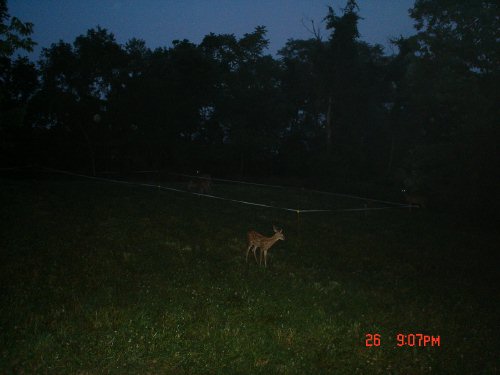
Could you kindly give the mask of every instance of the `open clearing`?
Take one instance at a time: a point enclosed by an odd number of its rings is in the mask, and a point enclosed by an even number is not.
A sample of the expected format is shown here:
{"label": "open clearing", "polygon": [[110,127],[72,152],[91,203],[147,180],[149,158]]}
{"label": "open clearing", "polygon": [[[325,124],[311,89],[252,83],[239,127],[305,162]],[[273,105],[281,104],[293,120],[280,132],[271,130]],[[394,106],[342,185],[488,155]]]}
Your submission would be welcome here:
{"label": "open clearing", "polygon": [[[46,173],[4,174],[0,181],[0,278],[1,282],[0,333],[0,373],[137,374],[272,374],[493,374],[499,371],[498,321],[499,293],[496,258],[499,235],[490,228],[473,227],[455,217],[425,211],[398,209],[358,213],[316,213],[301,217],[299,233],[294,213],[142,187],[107,183]],[[270,236],[273,224],[283,228],[287,239],[271,248],[269,268],[259,268],[254,261],[245,264],[246,230],[253,229]],[[397,333],[440,336],[440,346],[397,346]],[[237,186],[234,198],[263,197],[258,186]],[[276,205],[295,206],[297,192],[280,191]],[[367,333],[381,334],[381,346],[366,348],[365,342]]]}

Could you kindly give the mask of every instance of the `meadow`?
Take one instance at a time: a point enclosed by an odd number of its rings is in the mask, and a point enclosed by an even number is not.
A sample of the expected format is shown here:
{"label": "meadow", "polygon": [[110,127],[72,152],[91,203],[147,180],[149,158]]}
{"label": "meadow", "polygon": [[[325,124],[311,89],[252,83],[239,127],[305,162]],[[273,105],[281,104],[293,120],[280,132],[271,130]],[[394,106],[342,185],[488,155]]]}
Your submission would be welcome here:
{"label": "meadow", "polygon": [[[313,213],[301,216],[299,225],[295,213],[157,189],[85,179],[40,171],[1,172],[0,177],[0,374],[400,374],[495,374],[500,371],[498,328],[499,289],[497,254],[500,237],[493,227],[470,223],[466,218],[423,210],[392,209],[364,212]],[[287,207],[339,208],[356,207],[350,199],[284,189],[271,191],[259,186],[215,184],[213,194]],[[271,248],[268,268],[259,267],[252,258],[245,262],[246,233],[250,228],[271,236],[273,224],[283,228],[286,238]],[[398,333],[431,335],[440,338],[439,345],[397,345]],[[366,347],[367,334],[380,334],[380,346]]]}

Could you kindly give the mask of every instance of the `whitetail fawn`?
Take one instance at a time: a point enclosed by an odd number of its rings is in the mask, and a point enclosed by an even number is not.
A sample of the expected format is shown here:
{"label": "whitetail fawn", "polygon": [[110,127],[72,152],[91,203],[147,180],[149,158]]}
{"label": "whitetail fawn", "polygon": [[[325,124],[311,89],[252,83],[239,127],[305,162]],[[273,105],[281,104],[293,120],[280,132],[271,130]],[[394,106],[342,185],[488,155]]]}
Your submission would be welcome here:
{"label": "whitetail fawn", "polygon": [[209,194],[211,190],[212,184],[212,179],[210,175],[206,174],[199,174],[199,171],[197,171],[197,176],[189,181],[188,185],[188,189],[189,191],[198,193],[203,194]]}
{"label": "whitetail fawn", "polygon": [[265,267],[267,267],[267,253],[270,248],[279,240],[285,240],[284,234],[282,229],[279,230],[273,225],[274,235],[270,237],[266,237],[259,233],[252,230],[247,233],[248,241],[249,245],[247,249],[246,258],[246,262],[248,262],[249,251],[252,250],[257,263],[257,259],[256,252],[259,247],[260,249],[260,261],[259,263],[261,266],[263,258]]}
{"label": "whitetail fawn", "polygon": [[411,211],[411,207],[413,206],[417,206],[421,208],[426,208],[427,204],[427,200],[425,196],[421,194],[417,193],[408,193],[406,189],[402,189],[402,191],[409,206],[409,210]]}

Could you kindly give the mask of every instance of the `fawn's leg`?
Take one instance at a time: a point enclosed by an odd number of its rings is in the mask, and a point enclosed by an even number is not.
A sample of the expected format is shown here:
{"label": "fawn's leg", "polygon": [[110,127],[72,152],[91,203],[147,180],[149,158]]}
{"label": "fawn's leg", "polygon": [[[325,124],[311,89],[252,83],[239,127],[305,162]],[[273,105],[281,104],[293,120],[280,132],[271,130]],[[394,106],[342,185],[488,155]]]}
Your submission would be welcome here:
{"label": "fawn's leg", "polygon": [[262,250],[261,248],[260,259],[260,265],[262,265],[262,261],[264,258],[264,264],[266,264],[267,253],[267,249],[263,248]]}
{"label": "fawn's leg", "polygon": [[[248,264],[248,257],[250,249],[255,245],[250,244],[247,249],[246,256],[246,261]],[[254,252],[255,254],[255,249]]]}
{"label": "fawn's leg", "polygon": [[253,249],[254,258],[255,258],[257,264],[258,264],[257,255],[256,257],[256,252],[258,248],[258,246],[255,246]]}

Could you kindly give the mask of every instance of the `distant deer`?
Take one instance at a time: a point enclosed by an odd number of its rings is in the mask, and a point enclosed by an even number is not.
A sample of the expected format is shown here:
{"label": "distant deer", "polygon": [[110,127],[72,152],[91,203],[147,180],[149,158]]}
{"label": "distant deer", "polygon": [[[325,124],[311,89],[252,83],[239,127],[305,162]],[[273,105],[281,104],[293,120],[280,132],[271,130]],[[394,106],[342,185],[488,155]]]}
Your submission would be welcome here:
{"label": "distant deer", "polygon": [[248,241],[249,245],[247,249],[246,257],[246,261],[248,264],[248,259],[249,251],[252,250],[257,263],[257,259],[256,252],[259,247],[260,249],[260,260],[259,265],[262,265],[262,261],[264,258],[264,264],[267,268],[267,253],[270,248],[279,240],[285,240],[284,234],[282,229],[278,230],[273,224],[274,235],[270,237],[266,237],[259,233],[252,230],[247,233]]}
{"label": "distant deer", "polygon": [[197,171],[197,176],[190,180],[188,184],[188,189],[189,191],[198,193],[202,194],[206,194],[210,193],[212,185],[212,179],[210,175],[208,174],[199,174],[199,171]]}
{"label": "distant deer", "polygon": [[425,196],[421,194],[417,193],[410,193],[405,190],[407,189],[402,189],[402,193],[404,194],[405,198],[405,199],[409,205],[409,209],[411,212],[411,207],[413,206],[417,206],[421,208],[426,208],[427,204],[427,200]]}

